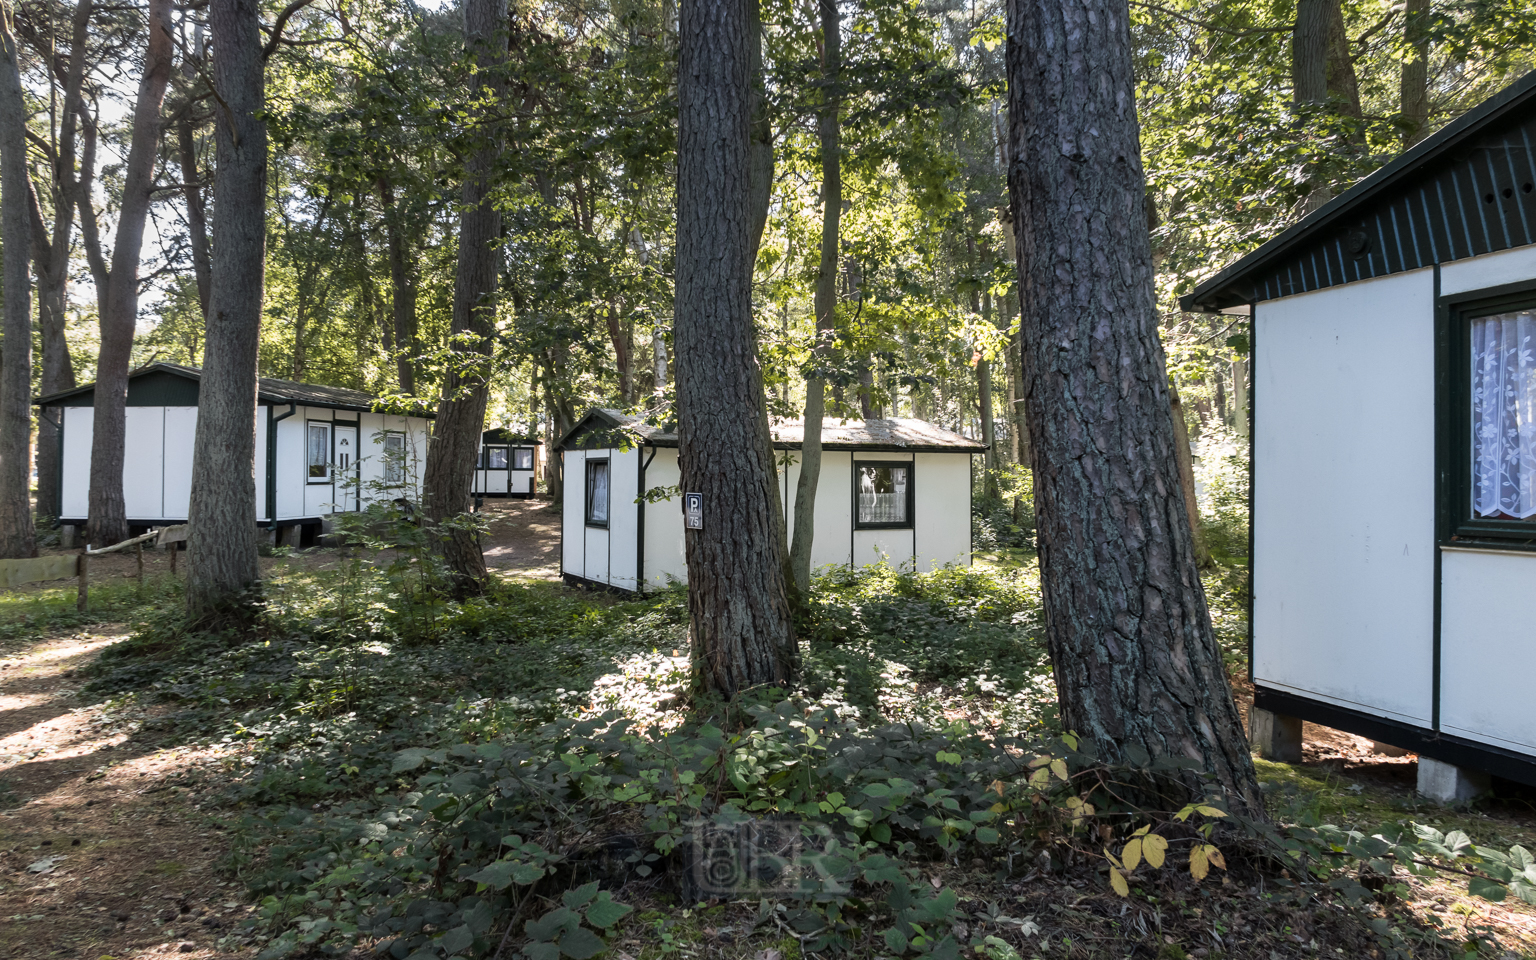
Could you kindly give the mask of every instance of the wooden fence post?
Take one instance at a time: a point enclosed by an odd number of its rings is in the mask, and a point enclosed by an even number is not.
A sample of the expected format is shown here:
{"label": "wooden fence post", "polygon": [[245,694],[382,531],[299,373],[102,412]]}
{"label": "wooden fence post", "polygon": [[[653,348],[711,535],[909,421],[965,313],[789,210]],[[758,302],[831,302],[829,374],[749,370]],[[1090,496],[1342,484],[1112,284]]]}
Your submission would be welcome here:
{"label": "wooden fence post", "polygon": [[78,590],[77,595],[77,612],[85,612],[87,608],[88,592],[88,558],[83,547],[77,559]]}
{"label": "wooden fence post", "polygon": [[144,581],[143,543],[141,542],[135,545],[136,553],[138,589],[142,593]]}

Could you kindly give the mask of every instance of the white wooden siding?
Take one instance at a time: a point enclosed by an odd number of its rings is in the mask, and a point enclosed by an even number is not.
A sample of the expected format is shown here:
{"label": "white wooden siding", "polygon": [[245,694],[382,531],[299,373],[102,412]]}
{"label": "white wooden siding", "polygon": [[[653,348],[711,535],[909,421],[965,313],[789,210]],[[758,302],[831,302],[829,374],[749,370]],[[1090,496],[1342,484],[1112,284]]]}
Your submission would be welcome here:
{"label": "white wooden siding", "polygon": [[603,582],[628,590],[636,590],[638,586],[638,535],[639,507],[635,502],[639,494],[638,479],[641,449],[635,446],[627,451],[609,450],[610,466],[610,513],[607,534],[608,543],[607,574]]}
{"label": "white wooden siding", "polygon": [[1259,304],[1256,310],[1253,672],[1258,683],[1378,715],[1428,726],[1431,717],[1434,517],[1434,304],[1432,271],[1423,270]]}
{"label": "white wooden siding", "polygon": [[165,469],[164,459],[165,433],[164,407],[128,406],[125,410],[125,451],[123,466],[124,507],[126,516],[131,520],[156,520],[164,517],[164,491]]}
{"label": "white wooden siding", "polygon": [[1512,283],[1536,279],[1536,246],[1524,246],[1441,265],[1441,295],[1446,296]]}
{"label": "white wooden siding", "polygon": [[[666,586],[671,580],[686,581],[685,532],[681,498],[674,497],[665,501],[646,504],[644,573],[647,585],[657,587]],[[648,458],[655,454],[646,468],[644,481],[647,489],[676,486],[681,482],[677,448],[642,448],[641,453]]]}
{"label": "white wooden siding", "polygon": [[94,411],[92,407],[66,406],[61,408],[64,418],[61,513],[65,518],[86,519],[88,508],[89,479]]}
{"label": "white wooden siding", "polygon": [[968,565],[971,561],[971,455],[956,453],[917,453],[914,458],[915,508],[914,525],[916,570],[926,572],[951,563]]}
{"label": "white wooden siding", "polygon": [[1445,549],[1442,556],[1441,723],[1443,732],[1522,752],[1536,751],[1536,715],[1530,708],[1533,684],[1536,680],[1536,651],[1527,599],[1536,587],[1536,556],[1524,553]]}
{"label": "white wooden siding", "polygon": [[562,517],[562,572],[574,576],[586,578],[586,544],[584,519],[585,475],[585,450],[567,450],[563,454],[564,491]]}

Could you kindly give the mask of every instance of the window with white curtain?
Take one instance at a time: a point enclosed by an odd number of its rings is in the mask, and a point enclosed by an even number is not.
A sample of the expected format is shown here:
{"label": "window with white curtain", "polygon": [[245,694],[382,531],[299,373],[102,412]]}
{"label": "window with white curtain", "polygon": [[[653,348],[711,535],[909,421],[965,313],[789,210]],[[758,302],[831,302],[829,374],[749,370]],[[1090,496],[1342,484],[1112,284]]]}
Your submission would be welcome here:
{"label": "window with white curtain", "polygon": [[912,526],[911,463],[877,462],[860,462],[856,465],[856,526],[902,528]]}
{"label": "window with white curtain", "polygon": [[1536,315],[1529,309],[1471,319],[1471,373],[1472,505],[1474,518],[1501,520],[1536,520]]}
{"label": "window with white curtain", "polygon": [[607,526],[609,519],[609,460],[587,460],[586,465],[586,523],[595,526]]}
{"label": "window with white curtain", "polygon": [[331,479],[331,436],[332,424],[325,422],[308,421],[307,426],[306,441],[307,483],[329,483]]}
{"label": "window with white curtain", "polygon": [[383,479],[385,484],[393,486],[405,484],[406,471],[406,437],[400,432],[385,432],[382,438],[383,454]]}
{"label": "window with white curtain", "polygon": [[513,451],[513,461],[512,468],[516,470],[525,471],[534,469],[534,450],[531,448],[515,448]]}

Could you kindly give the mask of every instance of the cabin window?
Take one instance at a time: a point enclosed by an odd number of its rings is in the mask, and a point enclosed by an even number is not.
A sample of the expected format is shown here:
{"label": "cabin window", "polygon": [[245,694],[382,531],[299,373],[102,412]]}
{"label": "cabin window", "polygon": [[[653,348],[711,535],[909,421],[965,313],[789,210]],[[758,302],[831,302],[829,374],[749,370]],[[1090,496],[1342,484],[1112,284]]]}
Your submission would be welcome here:
{"label": "cabin window", "polygon": [[912,464],[908,462],[855,462],[856,527],[865,528],[908,528],[912,526],[913,503]]}
{"label": "cabin window", "polygon": [[1472,515],[1475,520],[1536,522],[1536,315],[1530,308],[1471,318],[1469,322],[1471,343],[1471,401]]}
{"label": "cabin window", "polygon": [[589,526],[608,526],[610,501],[609,464],[608,459],[586,460],[586,499],[585,520]]}
{"label": "cabin window", "polygon": [[486,448],[486,469],[497,470],[504,470],[508,468],[508,451],[506,447],[498,446],[491,446]]}
{"label": "cabin window", "polygon": [[513,470],[530,471],[534,469],[534,451],[530,448],[517,448],[512,451],[513,457]]}
{"label": "cabin window", "polygon": [[383,478],[385,484],[393,486],[403,485],[405,481],[405,468],[406,450],[405,435],[397,432],[386,432],[383,436]]}
{"label": "cabin window", "polygon": [[306,454],[307,462],[307,483],[331,483],[331,473],[332,447],[331,441],[332,425],[327,422],[308,421],[307,426]]}

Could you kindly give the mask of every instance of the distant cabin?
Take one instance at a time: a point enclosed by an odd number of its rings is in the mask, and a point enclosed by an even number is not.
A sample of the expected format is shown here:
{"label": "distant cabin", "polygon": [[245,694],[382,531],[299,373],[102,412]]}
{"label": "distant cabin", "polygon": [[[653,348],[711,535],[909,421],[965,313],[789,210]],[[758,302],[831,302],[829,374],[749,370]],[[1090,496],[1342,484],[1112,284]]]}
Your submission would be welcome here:
{"label": "distant cabin", "polygon": [[[307,542],[330,513],[356,510],[374,501],[416,494],[426,453],[430,415],[404,416],[372,412],[377,398],[356,390],[263,378],[259,379],[255,453],[256,521],[265,526],[302,527]],[[188,516],[201,370],[159,361],[131,372],[127,395],[123,495],[130,527],[146,527],[186,522]],[[63,525],[81,525],[87,520],[95,384],[36,399],[41,415],[61,425],[60,499]]]}
{"label": "distant cabin", "polygon": [[491,429],[483,432],[479,458],[474,475],[474,493],[479,495],[520,498],[532,498],[536,493],[536,478],[541,459],[539,455],[542,439],[525,437],[504,429]]}
{"label": "distant cabin", "polygon": [[[925,572],[946,564],[970,564],[972,456],[986,450],[981,443],[918,419],[832,420],[823,424],[823,459],[817,491],[812,566],[863,567],[885,560],[895,567]],[[561,440],[557,450],[563,459],[562,571],[566,581],[638,591],[688,579],[684,548],[685,529],[676,434],[610,409],[594,409]],[[778,468],[787,529],[791,534],[803,424],[787,423],[773,428],[773,447],[793,463]],[[710,506],[705,503],[703,523],[710,523]],[[654,495],[644,503],[636,503],[649,490]]]}
{"label": "distant cabin", "polygon": [[1256,707],[1285,722],[1312,721],[1420,753],[1420,787],[1427,792],[1425,758],[1456,768],[1536,784],[1536,712],[1531,709],[1536,663],[1536,622],[1529,602],[1536,593],[1536,73],[1531,73],[1193,290],[1183,309],[1252,315],[1252,562],[1251,665]]}

